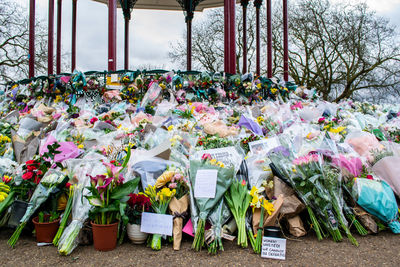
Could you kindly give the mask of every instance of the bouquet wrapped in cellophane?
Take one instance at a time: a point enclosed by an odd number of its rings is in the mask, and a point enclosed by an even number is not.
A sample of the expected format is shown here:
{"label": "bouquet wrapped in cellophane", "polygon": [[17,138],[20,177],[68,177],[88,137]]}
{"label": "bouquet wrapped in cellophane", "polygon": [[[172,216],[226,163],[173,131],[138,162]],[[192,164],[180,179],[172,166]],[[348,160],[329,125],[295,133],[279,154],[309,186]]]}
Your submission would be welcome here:
{"label": "bouquet wrapped in cellophane", "polygon": [[[151,206],[155,213],[162,214],[166,214],[168,207],[169,204],[171,200],[175,195],[176,193],[176,189],[171,189],[167,187],[163,187],[162,189],[158,190],[155,184],[154,186],[149,185],[145,190],[145,194],[150,198]],[[160,250],[161,248],[161,239],[162,235],[158,234],[153,234],[151,241],[151,248],[154,250]]]}
{"label": "bouquet wrapped in cellophane", "polygon": [[173,166],[169,166],[165,172],[161,176],[157,178],[155,185],[158,189],[165,187],[175,190],[175,194],[171,200],[169,204],[169,209],[174,218],[173,221],[173,246],[174,250],[179,250],[181,245],[182,233],[183,219],[187,216],[187,212],[189,205],[189,198],[188,194],[189,190],[188,182],[188,178],[183,169]]}
{"label": "bouquet wrapped in cellophane", "polygon": [[94,176],[105,172],[106,170],[102,163],[98,159],[88,160],[83,159],[81,160],[70,160],[68,167],[73,175],[73,178],[76,182],[74,189],[72,204],[72,212],[71,210],[72,219],[71,223],[66,227],[58,243],[58,252],[62,255],[69,255],[78,246],[79,242],[78,235],[83,226],[84,223],[89,216],[89,212],[92,207],[89,202],[84,196],[90,194],[87,188],[90,183],[90,178],[86,174]]}
{"label": "bouquet wrapped in cellophane", "polygon": [[305,204],[311,220],[313,229],[316,233],[318,240],[322,240],[323,236],[331,235],[336,242],[341,241],[342,237],[339,227],[343,228],[349,239],[354,245],[358,246],[357,242],[351,234],[347,227],[347,223],[344,218],[338,197],[334,192],[340,184],[337,176],[332,175],[332,165],[325,165],[325,172],[324,169],[323,158],[320,154],[310,153],[307,155],[298,157],[290,161],[286,158],[272,154],[271,159],[277,169],[281,173],[280,175],[285,177]]}
{"label": "bouquet wrapped in cellophane", "polygon": [[235,170],[233,166],[225,166],[222,162],[218,162],[216,159],[212,159],[210,155],[204,154],[201,160],[190,160],[190,179],[192,187],[196,189],[196,184],[197,174],[199,170],[216,170],[217,174],[216,189],[214,198],[210,198],[198,197],[194,196],[194,200],[197,207],[199,213],[198,215],[197,226],[195,230],[195,237],[192,246],[196,251],[200,251],[204,244],[204,239],[205,223],[209,214],[223,196],[232,183],[234,175]]}

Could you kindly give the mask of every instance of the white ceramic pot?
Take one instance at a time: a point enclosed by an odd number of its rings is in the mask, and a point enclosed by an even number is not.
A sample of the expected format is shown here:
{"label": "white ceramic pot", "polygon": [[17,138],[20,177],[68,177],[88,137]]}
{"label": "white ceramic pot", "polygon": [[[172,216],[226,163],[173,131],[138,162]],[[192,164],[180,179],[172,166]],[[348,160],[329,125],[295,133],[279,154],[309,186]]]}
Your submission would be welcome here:
{"label": "white ceramic pot", "polygon": [[140,231],[140,225],[134,224],[127,224],[127,234],[130,240],[131,240],[133,244],[144,244],[147,238],[148,234]]}

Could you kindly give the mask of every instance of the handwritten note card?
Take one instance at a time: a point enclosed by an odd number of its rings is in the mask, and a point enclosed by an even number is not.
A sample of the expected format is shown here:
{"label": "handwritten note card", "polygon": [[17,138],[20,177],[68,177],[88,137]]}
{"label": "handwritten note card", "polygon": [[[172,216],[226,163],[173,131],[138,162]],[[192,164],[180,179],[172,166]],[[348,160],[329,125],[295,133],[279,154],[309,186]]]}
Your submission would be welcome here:
{"label": "handwritten note card", "polygon": [[141,232],[154,234],[158,234],[172,236],[173,220],[173,216],[170,215],[153,213],[144,212],[142,213],[141,224]]}
{"label": "handwritten note card", "polygon": [[196,174],[196,178],[195,182],[194,193],[195,198],[215,198],[216,190],[216,186],[217,180],[218,170],[211,169],[207,169],[205,170],[198,170]]}
{"label": "handwritten note card", "polygon": [[261,258],[269,258],[274,259],[285,260],[286,252],[286,239],[281,238],[263,237],[262,244]]}

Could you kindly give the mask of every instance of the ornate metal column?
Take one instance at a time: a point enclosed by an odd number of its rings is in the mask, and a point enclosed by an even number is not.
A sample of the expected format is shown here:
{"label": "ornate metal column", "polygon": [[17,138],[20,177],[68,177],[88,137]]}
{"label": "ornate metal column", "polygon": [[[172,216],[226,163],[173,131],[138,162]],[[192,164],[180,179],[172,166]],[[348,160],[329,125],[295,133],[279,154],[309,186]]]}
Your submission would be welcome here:
{"label": "ornate metal column", "polygon": [[267,8],[267,74],[268,78],[272,78],[272,9],[271,0],[266,0]]}
{"label": "ornate metal column", "polygon": [[247,7],[249,3],[249,0],[241,0],[241,4],[243,9],[243,21],[242,19],[243,27],[243,36],[242,40],[243,46],[243,65],[242,72],[243,74],[247,72]]}
{"label": "ornate metal column", "polygon": [[262,4],[262,0],[254,0],[254,5],[256,9],[256,75],[260,76],[260,68],[261,62],[260,64],[261,51],[260,46],[261,48],[260,41],[260,8]]}
{"label": "ornate metal column", "polygon": [[119,0],[123,12],[125,25],[124,42],[124,68],[125,70],[129,69],[129,25],[131,18],[131,12],[133,8],[137,1],[138,0]]}
{"label": "ornate metal column", "polygon": [[116,43],[117,31],[116,27],[117,9],[116,0],[108,0],[108,70],[111,71],[115,71],[116,69]]}
{"label": "ornate metal column", "polygon": [[53,63],[54,57],[54,0],[49,0],[48,29],[48,75],[53,74],[54,70],[54,61]]}
{"label": "ornate metal column", "polygon": [[62,16],[62,0],[58,0],[57,3],[57,43],[56,66],[56,73],[59,74],[61,73],[61,34],[62,28],[61,30]]}
{"label": "ornate metal column", "polygon": [[289,75],[288,64],[289,59],[288,56],[288,15],[287,0],[283,0],[283,24],[284,30],[283,28],[284,37],[283,35],[284,47],[284,79],[287,83]]}
{"label": "ornate metal column", "polygon": [[225,72],[232,74],[236,74],[236,53],[235,30],[235,0],[224,0],[224,18],[225,22],[224,33],[225,38],[224,39],[224,46],[225,50],[224,54],[225,58]]}
{"label": "ornate metal column", "polygon": [[200,3],[205,0],[177,0],[178,4],[179,3],[183,10],[185,15],[185,21],[187,25],[187,69],[188,71],[192,70],[192,21],[194,16],[194,12],[196,7]]}
{"label": "ornate metal column", "polygon": [[72,0],[72,36],[71,55],[71,72],[73,72],[75,70],[76,66],[76,29],[77,11],[77,0]]}

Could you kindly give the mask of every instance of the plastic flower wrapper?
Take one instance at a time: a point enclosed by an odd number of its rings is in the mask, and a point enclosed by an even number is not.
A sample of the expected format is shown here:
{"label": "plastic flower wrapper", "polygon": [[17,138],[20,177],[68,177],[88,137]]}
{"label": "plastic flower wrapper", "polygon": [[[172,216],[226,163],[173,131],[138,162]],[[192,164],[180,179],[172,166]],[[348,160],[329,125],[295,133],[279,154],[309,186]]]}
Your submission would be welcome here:
{"label": "plastic flower wrapper", "polygon": [[205,223],[210,212],[220,200],[230,186],[232,182],[235,171],[233,165],[226,166],[221,162],[217,162],[217,160],[209,159],[212,157],[209,155],[200,160],[190,160],[190,179],[192,188],[195,188],[197,172],[200,170],[218,170],[217,176],[216,193],[214,198],[200,198],[194,197],[195,202],[199,212],[199,217],[197,221],[197,225],[195,233],[195,237],[192,246],[193,249],[200,251],[204,244],[204,233]]}
{"label": "plastic flower wrapper", "polygon": [[165,172],[157,178],[155,185],[157,189],[159,189],[166,187],[177,191],[176,192],[169,204],[170,211],[173,216],[173,246],[174,250],[179,250],[181,242],[182,236],[182,232],[183,220],[187,217],[188,213],[187,212],[189,204],[189,195],[188,197],[189,188],[187,174],[181,169],[174,166],[169,166]]}
{"label": "plastic flower wrapper", "polygon": [[231,218],[231,214],[228,207],[222,198],[219,203],[211,212],[207,220],[211,223],[211,228],[205,231],[205,242],[207,243],[208,249],[209,254],[213,255],[217,254],[217,250],[224,251],[222,240],[222,238],[227,238],[232,241],[234,237],[229,235],[225,233],[226,229],[223,229],[223,225]]}
{"label": "plastic flower wrapper", "polygon": [[20,234],[31,217],[40,206],[49,198],[51,194],[57,193],[66,183],[68,179],[65,174],[56,170],[52,169],[47,171],[45,176],[41,180],[30,199],[27,209],[24,215],[21,219],[19,225],[12,236],[9,238],[8,244],[12,247],[14,247],[19,238]]}
{"label": "plastic flower wrapper", "polygon": [[373,151],[383,150],[384,146],[381,144],[379,142],[373,134],[365,132],[357,131],[353,132],[350,132],[347,136],[345,140],[345,142],[352,146],[352,147],[360,156],[365,158],[369,161],[373,161],[374,159],[373,155]]}
{"label": "plastic flower wrapper", "polygon": [[389,184],[392,189],[397,196],[400,196],[400,180],[398,179],[398,175],[400,172],[400,157],[398,156],[389,156],[381,159],[375,163],[372,167],[372,172],[378,176],[388,184]]}
{"label": "plastic flower wrapper", "polygon": [[[171,189],[167,187],[163,187],[161,190],[157,190],[157,188],[154,184],[154,186],[148,185],[145,190],[145,193],[150,199],[151,204],[152,208],[155,212],[155,213],[162,214],[166,214],[168,207],[169,204],[172,199],[175,195],[176,194],[176,190],[175,189]],[[160,250],[161,248],[161,235],[159,234],[153,234],[151,241],[151,248],[154,250]]]}
{"label": "plastic flower wrapper", "polygon": [[352,235],[349,229],[348,223],[345,217],[344,208],[343,193],[341,185],[342,176],[341,178],[340,170],[332,164],[331,164],[326,161],[325,160],[322,167],[323,177],[324,177],[323,182],[324,186],[329,192],[331,198],[331,202],[335,216],[338,220],[340,226],[346,234],[351,243],[358,246],[358,242],[356,240]]}
{"label": "plastic flower wrapper", "polygon": [[[294,189],[305,204],[317,236],[318,240],[322,240],[323,236],[321,225],[332,235],[335,241],[340,241],[342,237],[339,229],[337,220],[334,215],[329,192],[323,185],[323,176],[321,166],[321,157],[316,154],[308,155],[301,157],[295,158],[292,162],[288,159],[282,156],[275,154],[271,154],[270,157],[275,169],[280,172],[277,176],[289,182]],[[314,214],[314,210],[318,215]]]}
{"label": "plastic flower wrapper", "polygon": [[[79,245],[78,235],[85,221],[89,216],[89,211],[92,207],[87,199],[82,196],[89,194],[87,187],[90,183],[90,178],[86,174],[94,176],[105,172],[106,170],[103,164],[99,160],[99,155],[88,154],[86,159],[73,160],[69,160],[67,164],[69,171],[73,176],[75,181],[72,204],[72,212],[71,210],[72,219],[71,223],[66,227],[59,241],[58,248],[58,252],[62,255],[68,255]],[[93,155],[94,158],[90,159]]]}
{"label": "plastic flower wrapper", "polygon": [[352,193],[353,197],[361,207],[371,214],[375,216],[382,221],[387,224],[393,233],[398,234],[400,233],[400,223],[398,220],[398,208],[396,200],[392,190],[388,184],[384,181],[380,181],[362,178],[356,178],[352,189]]}

